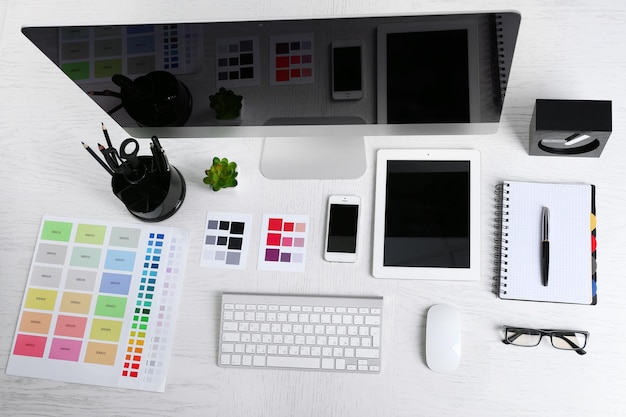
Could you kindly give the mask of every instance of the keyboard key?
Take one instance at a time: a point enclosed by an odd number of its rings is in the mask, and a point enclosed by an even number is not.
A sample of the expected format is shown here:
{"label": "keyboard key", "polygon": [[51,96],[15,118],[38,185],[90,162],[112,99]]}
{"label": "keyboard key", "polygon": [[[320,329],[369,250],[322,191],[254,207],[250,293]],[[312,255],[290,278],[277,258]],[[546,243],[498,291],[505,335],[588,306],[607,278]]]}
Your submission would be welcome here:
{"label": "keyboard key", "polygon": [[377,349],[365,349],[361,348],[355,350],[355,356],[358,358],[379,358],[379,350]]}
{"label": "keyboard key", "polygon": [[224,321],[223,324],[222,329],[225,331],[236,331],[238,328],[238,324],[235,322],[228,322]]}
{"label": "keyboard key", "polygon": [[222,341],[225,342],[236,342],[240,341],[240,334],[238,333],[230,333],[224,332],[222,335]]}
{"label": "keyboard key", "polygon": [[320,369],[320,358],[308,357],[300,357],[278,356],[267,356],[266,366],[269,367],[300,368],[307,369]]}

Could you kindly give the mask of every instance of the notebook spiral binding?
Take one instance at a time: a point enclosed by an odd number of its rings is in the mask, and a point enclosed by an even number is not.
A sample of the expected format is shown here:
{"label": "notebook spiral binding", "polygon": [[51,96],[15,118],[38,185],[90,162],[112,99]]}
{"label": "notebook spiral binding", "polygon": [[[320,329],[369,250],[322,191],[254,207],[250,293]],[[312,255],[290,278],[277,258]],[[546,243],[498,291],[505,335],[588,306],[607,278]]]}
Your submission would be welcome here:
{"label": "notebook spiral binding", "polygon": [[493,292],[497,295],[502,294],[506,294],[507,281],[508,251],[508,225],[509,219],[508,217],[509,185],[504,183],[496,185],[495,190],[495,195],[494,199],[496,202],[495,207],[494,240],[495,245],[494,248],[495,257],[494,262],[494,272],[495,272],[493,288]]}

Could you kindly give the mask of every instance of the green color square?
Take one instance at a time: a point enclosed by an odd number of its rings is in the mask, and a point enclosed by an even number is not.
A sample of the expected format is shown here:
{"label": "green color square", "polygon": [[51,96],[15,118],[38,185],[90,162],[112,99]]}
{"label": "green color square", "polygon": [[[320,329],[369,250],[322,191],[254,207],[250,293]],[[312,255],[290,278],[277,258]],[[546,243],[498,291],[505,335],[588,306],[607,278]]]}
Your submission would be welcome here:
{"label": "green color square", "polygon": [[107,60],[101,60],[95,61],[94,66],[95,78],[111,78],[113,75],[123,73],[122,63],[122,59],[109,59]]}
{"label": "green color square", "polygon": [[127,299],[124,297],[115,297],[111,296],[100,295],[97,300],[95,312],[95,315],[100,316],[104,316],[118,318],[123,318],[125,314]]}
{"label": "green color square", "polygon": [[75,242],[80,243],[98,245],[102,245],[104,241],[106,230],[106,226],[95,225],[85,224],[79,224],[77,230]]}
{"label": "green color square", "polygon": [[45,221],[42,228],[41,239],[46,240],[65,242],[69,242],[73,224],[72,223],[52,221]]}
{"label": "green color square", "polygon": [[73,266],[92,268],[98,268],[102,252],[100,248],[88,247],[83,247],[75,246],[72,252],[70,264]]}
{"label": "green color square", "polygon": [[89,62],[76,62],[74,63],[66,63],[62,64],[62,70],[70,79],[75,80],[84,80],[90,78],[89,71],[90,71]]}
{"label": "green color square", "polygon": [[140,330],[145,330],[147,329],[147,325],[143,324],[142,323],[139,327]]}

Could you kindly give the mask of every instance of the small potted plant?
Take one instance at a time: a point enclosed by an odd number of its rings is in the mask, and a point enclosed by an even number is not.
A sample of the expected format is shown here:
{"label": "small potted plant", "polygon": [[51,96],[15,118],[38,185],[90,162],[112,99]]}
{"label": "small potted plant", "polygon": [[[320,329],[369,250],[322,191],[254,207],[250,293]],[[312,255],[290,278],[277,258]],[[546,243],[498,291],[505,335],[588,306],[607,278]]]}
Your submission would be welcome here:
{"label": "small potted plant", "polygon": [[238,172],[236,172],[237,164],[234,162],[229,162],[227,158],[222,158],[214,157],[212,167],[204,172],[206,176],[203,180],[204,183],[211,186],[214,191],[218,191],[223,188],[231,187],[235,187],[238,183],[236,179]]}
{"label": "small potted plant", "polygon": [[232,90],[228,90],[222,87],[213,95],[209,95],[210,107],[215,110],[217,120],[234,120],[240,117],[241,115],[243,96],[235,94]]}

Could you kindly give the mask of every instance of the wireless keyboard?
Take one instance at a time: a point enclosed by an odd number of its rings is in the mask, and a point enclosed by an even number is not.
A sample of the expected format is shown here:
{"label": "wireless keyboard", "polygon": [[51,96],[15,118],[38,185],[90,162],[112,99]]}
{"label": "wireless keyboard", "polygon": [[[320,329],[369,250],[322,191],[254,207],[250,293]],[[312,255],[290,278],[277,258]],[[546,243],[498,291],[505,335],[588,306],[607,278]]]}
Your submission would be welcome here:
{"label": "wireless keyboard", "polygon": [[265,369],[271,368],[363,373],[380,373],[381,353],[382,297],[353,297],[272,295],[232,293],[224,293],[222,297],[221,319],[218,363],[220,367]]}

